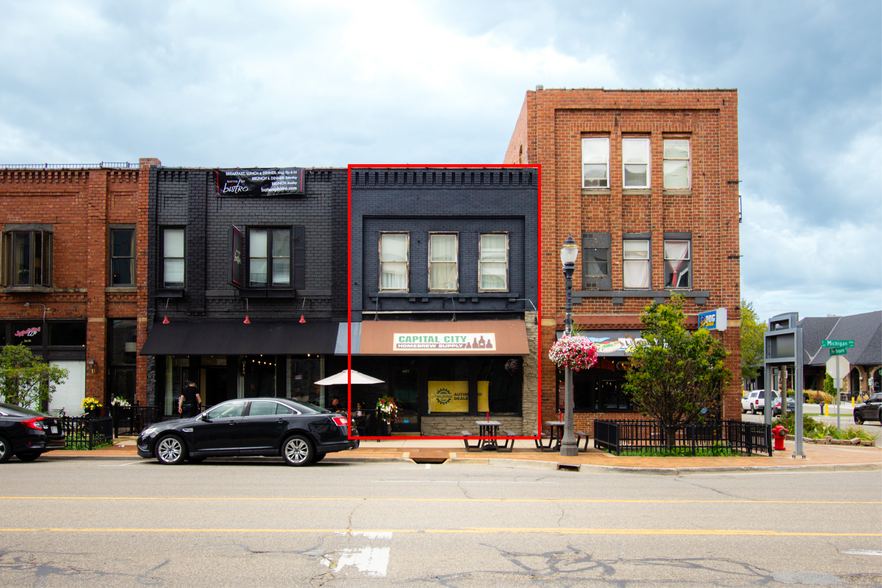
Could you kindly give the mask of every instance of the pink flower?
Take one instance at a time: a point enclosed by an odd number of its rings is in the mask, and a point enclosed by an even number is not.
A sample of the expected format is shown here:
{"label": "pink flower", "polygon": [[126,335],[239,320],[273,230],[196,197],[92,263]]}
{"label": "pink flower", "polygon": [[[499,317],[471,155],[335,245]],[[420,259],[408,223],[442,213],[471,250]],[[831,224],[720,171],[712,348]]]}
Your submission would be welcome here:
{"label": "pink flower", "polygon": [[549,357],[554,364],[560,368],[564,368],[568,367],[574,371],[579,371],[589,369],[594,366],[597,360],[597,350],[595,345],[583,337],[565,335],[556,341],[553,345],[549,353]]}

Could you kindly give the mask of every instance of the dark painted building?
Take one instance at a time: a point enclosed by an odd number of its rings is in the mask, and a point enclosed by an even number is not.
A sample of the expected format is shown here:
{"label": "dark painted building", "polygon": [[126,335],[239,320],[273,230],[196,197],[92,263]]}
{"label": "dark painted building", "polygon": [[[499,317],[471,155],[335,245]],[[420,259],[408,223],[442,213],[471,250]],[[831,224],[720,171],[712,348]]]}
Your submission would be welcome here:
{"label": "dark painted building", "polygon": [[[352,386],[352,403],[371,411],[382,394],[395,397],[401,411],[391,430],[393,434],[441,436],[459,436],[462,430],[474,429],[476,418],[488,415],[503,423],[503,429],[529,435],[536,428],[538,392],[536,350],[538,291],[538,168],[525,166],[379,167],[350,167],[352,347],[354,369],[383,380],[383,384]],[[365,422],[368,434],[378,432]]]}
{"label": "dark painted building", "polygon": [[333,358],[340,323],[345,325],[347,304],[346,263],[346,169],[217,169],[153,167],[150,171],[148,262],[148,337],[140,353],[149,357],[147,402],[160,407],[164,415],[173,414],[175,401],[187,379],[195,379],[207,406],[230,398],[264,396],[287,397],[325,404],[324,390],[314,384],[327,370],[345,368],[345,358]]}

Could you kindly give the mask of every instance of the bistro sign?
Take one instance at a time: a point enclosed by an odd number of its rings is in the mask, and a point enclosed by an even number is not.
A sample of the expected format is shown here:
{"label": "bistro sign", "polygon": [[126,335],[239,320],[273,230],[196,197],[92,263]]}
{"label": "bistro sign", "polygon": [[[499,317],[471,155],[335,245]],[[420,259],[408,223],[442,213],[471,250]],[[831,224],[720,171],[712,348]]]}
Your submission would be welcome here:
{"label": "bistro sign", "polygon": [[220,169],[216,171],[216,189],[219,196],[269,197],[299,195],[304,193],[303,168],[257,168],[255,169]]}
{"label": "bistro sign", "polygon": [[444,352],[454,350],[496,351],[496,344],[495,333],[395,333],[393,340],[393,351],[437,351]]}

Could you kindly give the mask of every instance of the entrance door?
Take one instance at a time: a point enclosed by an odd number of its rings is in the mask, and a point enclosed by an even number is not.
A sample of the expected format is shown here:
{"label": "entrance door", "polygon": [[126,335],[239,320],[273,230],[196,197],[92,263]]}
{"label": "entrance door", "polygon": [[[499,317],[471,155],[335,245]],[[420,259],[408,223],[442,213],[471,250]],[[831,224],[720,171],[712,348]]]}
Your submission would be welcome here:
{"label": "entrance door", "polygon": [[404,367],[396,367],[393,371],[393,394],[399,405],[398,416],[392,427],[392,433],[420,433],[420,419],[418,395],[419,371],[415,365]]}
{"label": "entrance door", "polygon": [[227,368],[225,367],[213,367],[204,369],[205,375],[205,387],[203,393],[203,407],[206,408],[213,406],[225,400],[229,399],[227,384]]}

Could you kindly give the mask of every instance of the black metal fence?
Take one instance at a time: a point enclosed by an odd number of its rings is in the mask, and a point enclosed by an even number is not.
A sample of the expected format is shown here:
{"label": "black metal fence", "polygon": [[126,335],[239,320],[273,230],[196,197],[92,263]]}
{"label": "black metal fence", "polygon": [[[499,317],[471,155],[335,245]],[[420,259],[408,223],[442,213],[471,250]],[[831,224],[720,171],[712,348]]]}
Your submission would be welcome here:
{"label": "black metal fence", "polygon": [[108,417],[93,418],[85,416],[81,417],[59,416],[58,420],[61,424],[65,437],[65,448],[76,450],[91,450],[102,444],[112,443],[113,439],[112,418]]}
{"label": "black metal fence", "polygon": [[[772,444],[771,427],[764,424],[729,420],[687,425],[674,429],[674,447],[691,449],[693,456],[701,449],[726,448],[732,451],[750,454],[757,453],[765,453],[772,457]],[[657,422],[641,420],[619,421],[595,420],[594,425],[595,447],[619,454],[623,451],[649,449],[666,450],[666,428]]]}
{"label": "black metal fence", "polygon": [[163,420],[160,408],[155,406],[145,406],[135,405],[128,407],[113,407],[111,410],[111,417],[113,420],[113,431],[115,438],[121,435],[138,435],[143,429],[152,424]]}

